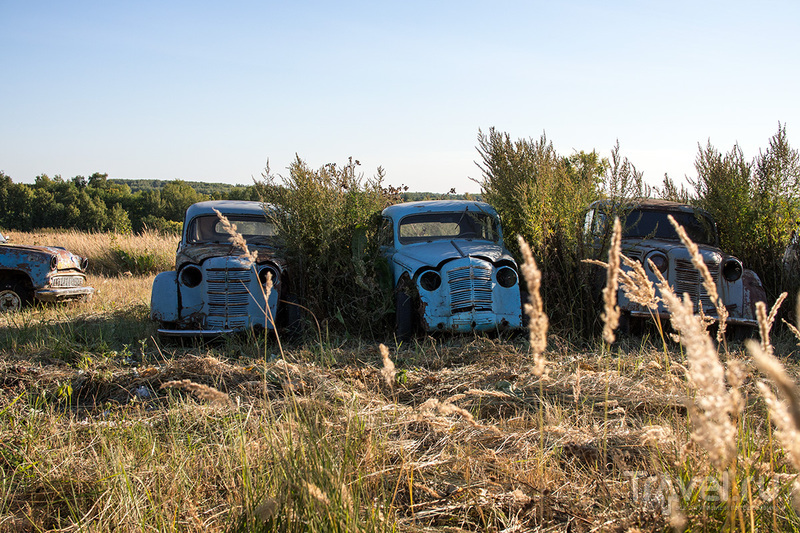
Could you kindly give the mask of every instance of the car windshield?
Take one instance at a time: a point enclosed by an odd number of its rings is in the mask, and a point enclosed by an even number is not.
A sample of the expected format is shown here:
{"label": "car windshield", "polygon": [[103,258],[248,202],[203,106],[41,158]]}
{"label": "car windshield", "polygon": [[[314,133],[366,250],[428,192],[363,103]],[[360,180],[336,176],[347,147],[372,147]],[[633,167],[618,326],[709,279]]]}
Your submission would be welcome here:
{"label": "car windshield", "polygon": [[679,240],[677,233],[667,217],[671,215],[686,231],[690,239],[697,244],[717,246],[716,230],[710,218],[699,213],[689,213],[674,211],[659,211],[644,209],[635,209],[626,215],[626,222],[623,234],[624,238],[639,238],[644,239],[649,238],[669,240]]}
{"label": "car windshield", "polygon": [[[277,233],[276,225],[264,217],[228,214],[227,219],[236,227],[236,231],[243,236],[248,243],[257,244],[273,244]],[[225,243],[230,242],[230,236],[223,226],[219,218],[215,215],[207,215],[194,218],[191,222],[187,234],[187,243]]]}
{"label": "car windshield", "polygon": [[447,240],[457,238],[485,240],[495,242],[499,240],[498,224],[495,218],[489,214],[464,210],[459,212],[442,212],[418,214],[406,216],[400,221],[399,230],[399,240],[401,244],[406,244],[418,242],[427,242],[435,240]]}

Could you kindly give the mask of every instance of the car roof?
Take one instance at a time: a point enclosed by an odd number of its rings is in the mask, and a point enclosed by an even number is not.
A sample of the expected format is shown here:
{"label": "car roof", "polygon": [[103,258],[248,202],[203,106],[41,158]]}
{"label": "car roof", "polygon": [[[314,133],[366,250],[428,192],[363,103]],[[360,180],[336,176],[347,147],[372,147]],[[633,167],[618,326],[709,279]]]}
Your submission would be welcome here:
{"label": "car roof", "polygon": [[273,209],[273,205],[255,201],[225,200],[202,201],[194,204],[187,209],[186,218],[189,219],[203,215],[215,215],[214,208],[224,215],[227,214],[238,214],[262,216],[265,214],[265,210],[269,210]]}
{"label": "car roof", "polygon": [[708,212],[701,208],[690,205],[667,200],[647,198],[637,198],[639,199],[617,200],[612,200],[608,199],[595,201],[589,207],[592,209],[597,208],[601,208],[642,209],[662,210],[669,211],[691,213],[701,213],[710,216]]}
{"label": "car roof", "polygon": [[464,200],[431,200],[427,201],[417,201],[401,203],[390,206],[384,209],[382,215],[392,218],[398,218],[410,214],[440,212],[457,212],[462,211],[483,212],[497,217],[496,210],[487,203],[478,201]]}

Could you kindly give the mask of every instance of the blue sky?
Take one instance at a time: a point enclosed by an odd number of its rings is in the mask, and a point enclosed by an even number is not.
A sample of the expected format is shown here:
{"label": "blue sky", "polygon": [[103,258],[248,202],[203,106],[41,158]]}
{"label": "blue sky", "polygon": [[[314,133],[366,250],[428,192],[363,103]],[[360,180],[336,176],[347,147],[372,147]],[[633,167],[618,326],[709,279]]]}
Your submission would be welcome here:
{"label": "blue sky", "polygon": [[794,147],[800,147],[800,3],[787,1],[738,2],[552,1],[442,2],[174,2],[0,1],[0,168],[16,182],[32,182],[37,174],[71,176],[105,172],[114,177],[253,183],[269,160],[272,171],[283,175],[296,154],[313,167],[354,157],[366,176],[383,166],[388,184],[405,184],[415,191],[478,191],[477,135],[493,127],[516,138],[537,138],[544,132],[561,154],[595,150],[607,157],[615,142],[651,183],[658,184],[666,171],[675,180],[693,176],[698,143],[709,142],[726,152],[738,141],[748,159],[756,155],[783,122]]}

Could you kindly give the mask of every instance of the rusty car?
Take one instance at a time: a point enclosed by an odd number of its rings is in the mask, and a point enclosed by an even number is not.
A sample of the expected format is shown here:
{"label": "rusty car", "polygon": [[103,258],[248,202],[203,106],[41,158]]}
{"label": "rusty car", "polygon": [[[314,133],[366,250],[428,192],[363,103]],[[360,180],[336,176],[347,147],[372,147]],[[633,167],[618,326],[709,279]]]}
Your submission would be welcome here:
{"label": "rusty car", "polygon": [[[652,265],[663,275],[678,295],[688,294],[696,309],[715,321],[719,319],[717,310],[702,282],[701,274],[693,266],[691,256],[668,219],[669,214],[685,229],[690,239],[696,243],[728,314],[727,323],[744,331],[757,326],[755,303],[767,299],[760,277],[753,271],[745,268],[739,259],[721,250],[716,223],[708,212],[690,205],[655,199],[642,199],[625,203],[602,200],[592,203],[585,216],[584,232],[588,249],[597,257],[607,252],[613,217],[618,216],[622,223],[621,252],[629,258],[642,264],[650,280],[657,281]],[[618,291],[618,304],[622,312],[620,328],[627,329],[633,319],[653,318],[655,314],[665,318],[670,315],[662,301],[653,314],[646,308],[629,300],[621,287]],[[605,283],[604,278],[597,286]]]}
{"label": "rusty car", "polygon": [[[250,329],[273,329],[294,311],[295,305],[284,310],[281,301],[288,297],[286,263],[282,256],[276,226],[268,215],[273,208],[269,205],[254,201],[219,200],[195,203],[187,209],[181,239],[176,253],[175,270],[158,274],[153,282],[151,300],[151,318],[160,323],[159,334],[168,337],[212,337]],[[220,215],[224,216],[244,240],[250,253],[256,252],[255,262],[234,242]],[[272,282],[271,290],[266,291],[268,279]]]}
{"label": "rusty car", "polygon": [[382,253],[389,263],[394,284],[397,335],[401,338],[407,338],[417,331],[442,331],[461,332],[502,330],[522,327],[518,266],[504,245],[499,215],[488,203],[463,200],[442,200],[401,203],[385,208],[382,213],[386,239],[382,246]]}
{"label": "rusty car", "polygon": [[89,260],[74,254],[61,247],[13,244],[8,243],[5,237],[0,234],[0,302],[0,312],[16,311],[36,301],[43,302],[54,302],[89,299],[96,291],[93,287],[86,285],[86,270]]}

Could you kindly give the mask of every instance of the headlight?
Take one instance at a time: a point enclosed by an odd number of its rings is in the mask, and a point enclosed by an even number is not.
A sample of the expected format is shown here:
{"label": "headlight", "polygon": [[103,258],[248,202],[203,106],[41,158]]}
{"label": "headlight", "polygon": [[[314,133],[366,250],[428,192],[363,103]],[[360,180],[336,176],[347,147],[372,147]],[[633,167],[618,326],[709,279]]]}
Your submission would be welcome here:
{"label": "headlight", "polygon": [[88,258],[82,258],[80,264],[80,266],[81,270],[85,271],[87,269],[88,265]]}
{"label": "headlight", "polygon": [[419,284],[421,288],[427,291],[434,291],[440,287],[441,283],[441,277],[438,272],[430,270],[425,272],[420,276],[419,280]]}
{"label": "headlight", "polygon": [[499,285],[505,288],[509,288],[514,286],[517,282],[518,278],[517,274],[514,269],[504,266],[497,271],[496,278]]}
{"label": "headlight", "polygon": [[55,256],[51,256],[50,266],[51,270],[55,270],[57,268],[58,262],[58,257],[54,255]]}
{"label": "headlight", "polygon": [[738,259],[732,258],[728,258],[724,263],[722,270],[723,276],[728,282],[733,282],[738,280],[742,276],[743,268],[741,263]]}
{"label": "headlight", "polygon": [[661,252],[653,252],[647,257],[647,261],[652,262],[656,269],[663,274],[667,271],[669,263],[667,256]]}
{"label": "headlight", "polygon": [[259,271],[259,280],[262,285],[266,285],[268,275],[270,275],[273,286],[278,282],[278,272],[272,267],[268,266],[266,267],[262,267]]}
{"label": "headlight", "polygon": [[193,288],[198,286],[202,281],[203,277],[202,272],[198,266],[190,265],[183,268],[180,274],[180,283],[189,288]]}

